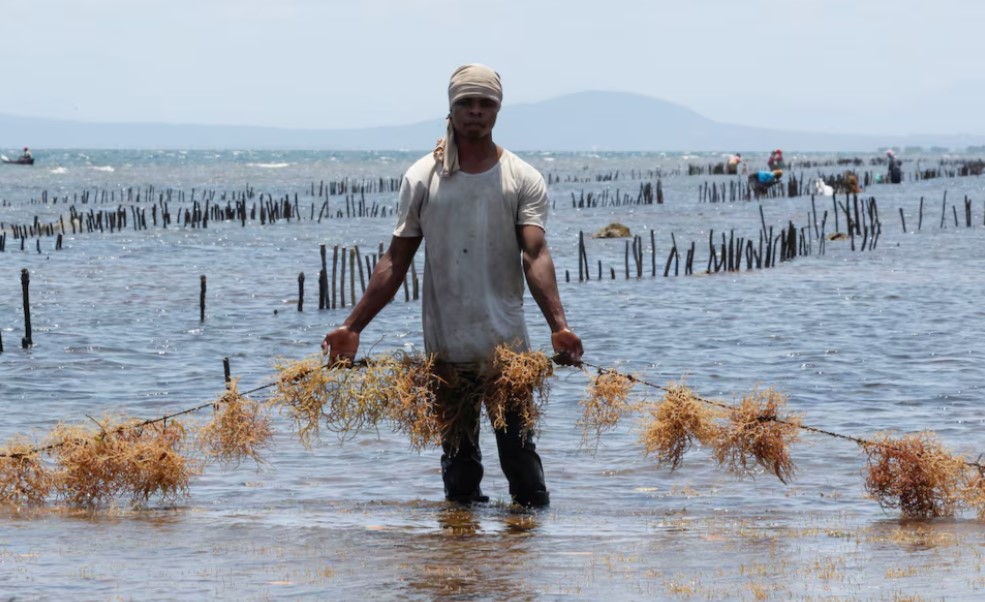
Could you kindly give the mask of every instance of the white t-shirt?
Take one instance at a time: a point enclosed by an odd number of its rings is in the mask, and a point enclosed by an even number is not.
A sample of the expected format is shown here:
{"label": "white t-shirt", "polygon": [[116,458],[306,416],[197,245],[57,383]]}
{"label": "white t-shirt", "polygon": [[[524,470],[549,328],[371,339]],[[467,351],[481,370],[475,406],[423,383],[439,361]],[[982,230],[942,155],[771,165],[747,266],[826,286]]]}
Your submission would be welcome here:
{"label": "white t-shirt", "polygon": [[544,229],[548,211],[547,187],[543,177],[536,169],[504,148],[498,163],[486,172],[475,175],[459,171],[443,179],[431,155],[422,158],[408,169],[401,184],[398,220],[394,235],[400,237],[424,236],[425,245],[425,265],[423,277],[423,324],[425,351],[449,362],[484,366],[491,360],[496,346],[505,343],[525,351],[529,346],[523,311],[524,278],[516,226],[533,225]]}

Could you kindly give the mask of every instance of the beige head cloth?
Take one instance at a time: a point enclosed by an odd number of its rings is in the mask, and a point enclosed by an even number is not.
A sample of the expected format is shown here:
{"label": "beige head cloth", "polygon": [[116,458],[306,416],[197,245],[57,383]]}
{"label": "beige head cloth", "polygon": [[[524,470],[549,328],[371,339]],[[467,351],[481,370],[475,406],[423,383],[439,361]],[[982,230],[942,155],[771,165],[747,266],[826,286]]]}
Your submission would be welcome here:
{"label": "beige head cloth", "polygon": [[[492,69],[485,65],[476,63],[464,65],[456,69],[450,79],[448,90],[449,104],[450,109],[459,100],[466,97],[478,97],[492,99],[501,105],[502,99],[502,87],[499,75]],[[449,116],[445,138],[439,140],[434,154],[437,161],[442,162],[442,176],[447,177],[459,169],[458,153],[452,123]]]}

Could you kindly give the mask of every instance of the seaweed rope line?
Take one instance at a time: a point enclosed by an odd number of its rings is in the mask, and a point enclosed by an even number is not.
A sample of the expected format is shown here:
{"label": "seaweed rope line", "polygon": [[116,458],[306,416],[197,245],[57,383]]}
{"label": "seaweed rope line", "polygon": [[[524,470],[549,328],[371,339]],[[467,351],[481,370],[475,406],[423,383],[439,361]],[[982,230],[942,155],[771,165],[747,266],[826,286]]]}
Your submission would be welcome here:
{"label": "seaweed rope line", "polygon": [[[220,400],[213,400],[196,406],[158,417],[144,420],[136,423],[123,425],[114,428],[110,433],[118,433],[162,422],[184,415],[194,413],[209,407],[217,407],[219,403],[225,403]],[[0,458],[22,458],[53,450],[62,447],[65,443],[60,441],[43,446],[34,448],[23,452],[0,453]],[[340,363],[332,364],[323,364],[319,368],[328,369],[345,366],[352,368],[367,367],[370,361],[364,359],[353,361],[347,364]],[[264,384],[243,392],[239,392],[240,396],[245,397],[253,393],[276,386],[279,382],[275,381]],[[108,434],[101,423],[87,415],[89,419],[97,424],[104,435]],[[312,369],[294,376],[296,381],[310,374]]]}
{"label": "seaweed rope line", "polygon": [[[892,451],[903,451],[893,445],[835,432],[824,429],[785,420],[774,415],[759,417],[760,422],[770,421],[799,428],[803,430],[854,442],[864,448],[871,446],[883,447]],[[588,371],[584,367],[595,369],[601,374],[613,374],[626,378],[631,381],[652,388],[669,392],[669,388],[652,383],[632,375],[623,373],[611,368],[606,368],[586,362],[581,361],[577,364],[587,375]],[[693,398],[704,403],[727,410],[732,410],[735,408],[723,402],[708,399],[692,394]],[[985,472],[985,464],[968,460],[961,459],[966,466],[973,467]]]}
{"label": "seaweed rope line", "polygon": [[[804,430],[854,442],[864,448],[868,446],[876,446],[896,451],[902,451],[891,445],[849,435],[842,434],[812,426],[786,421],[774,415],[761,417],[760,421],[772,421]],[[166,415],[132,424],[119,426],[111,432],[115,433],[135,429],[169,420],[176,417],[200,411],[209,407],[216,407],[220,401],[215,400]],[[575,366],[587,374],[585,367],[595,369],[601,374],[610,373],[626,378],[633,382],[659,390],[670,391],[667,387],[655,384],[635,376],[579,360]],[[10,453],[0,453],[0,458],[21,458],[62,447],[62,441],[22,452]],[[363,359],[349,362],[341,362],[320,365],[320,369],[333,369],[337,367],[359,368],[368,366],[371,360]],[[729,404],[692,395],[698,401],[727,410],[735,409]],[[277,385],[277,380],[261,385],[238,394],[243,397]],[[985,471],[985,464],[962,459],[964,465]],[[310,369],[295,376],[295,380],[302,378],[311,373]],[[559,356],[555,355],[551,359],[558,363]],[[102,425],[90,417],[101,429]]]}

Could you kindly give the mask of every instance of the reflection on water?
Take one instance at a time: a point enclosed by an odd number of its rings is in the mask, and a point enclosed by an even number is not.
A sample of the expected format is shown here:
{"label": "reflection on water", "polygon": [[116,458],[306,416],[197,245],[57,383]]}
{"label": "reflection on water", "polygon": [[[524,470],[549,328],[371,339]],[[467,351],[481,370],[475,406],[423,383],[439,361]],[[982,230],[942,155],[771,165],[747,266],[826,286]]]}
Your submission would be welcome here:
{"label": "reflection on water", "polygon": [[477,534],[480,528],[480,524],[475,514],[471,511],[467,509],[452,508],[446,511],[442,511],[438,517],[438,523],[444,532],[452,536],[472,536]]}
{"label": "reflection on water", "polygon": [[481,516],[470,509],[450,508],[438,512],[439,531],[417,537],[413,543],[409,543],[405,561],[411,569],[407,579],[408,587],[417,592],[423,592],[442,599],[481,599],[493,595],[499,599],[520,600],[531,600],[537,597],[535,589],[528,581],[531,561],[529,554],[531,546],[525,535],[536,528],[536,517],[531,514],[516,515],[506,510],[499,510],[492,516]]}
{"label": "reflection on water", "polygon": [[[764,473],[740,480],[719,470],[707,449],[693,448],[674,473],[642,454],[638,424],[627,422],[586,449],[578,423],[588,374],[559,367],[538,443],[554,505],[541,513],[511,511],[507,483],[492,460],[482,486],[495,502],[463,509],[443,502],[437,449],[416,454],[398,434],[366,433],[342,444],[328,435],[308,450],[299,444],[286,417],[275,417],[277,433],[267,466],[210,467],[190,484],[190,496],[172,507],[3,509],[0,513],[0,594],[17,599],[393,599],[397,600],[664,599],[967,599],[984,591],[982,545],[985,523],[967,515],[948,520],[901,522],[865,495],[862,455],[855,445],[807,433],[790,451],[799,471],[789,486]],[[985,338],[981,337],[985,230],[927,220],[915,231],[920,198],[981,198],[978,178],[935,179],[868,189],[878,199],[883,228],[878,248],[863,253],[831,240],[824,252],[764,270],[699,277],[625,277],[626,240],[586,239],[593,280],[566,283],[565,270],[577,276],[578,235],[619,220],[644,237],[647,263],[652,230],[658,267],[666,258],[672,239],[705,257],[710,230],[755,238],[764,219],[771,225],[803,224],[810,198],[700,204],[697,190],[709,177],[663,176],[664,205],[571,208],[571,195],[635,190],[643,183],[624,174],[675,169],[681,157],[602,155],[537,158],[555,177],[549,235],[569,320],[585,341],[587,359],[663,385],[683,380],[703,397],[732,401],[757,387],[775,386],[807,424],[853,436],[932,429],[954,450],[982,453]],[[176,228],[67,236],[64,250],[22,251],[9,239],[0,260],[0,325],[6,349],[0,356],[0,441],[21,433],[39,441],[59,422],[75,424],[118,411],[149,419],[214,399],[224,388],[223,358],[228,358],[243,391],[272,381],[276,357],[295,359],[317,352],[320,339],[347,311],[314,309],[294,310],[298,273],[318,274],[320,244],[357,244],[368,250],[389,239],[393,220],[376,218],[266,225],[212,223],[208,229]],[[25,223],[66,212],[73,192],[92,187],[117,193],[128,188],[241,190],[245,182],[275,197],[297,191],[303,200],[312,182],[346,177],[393,178],[415,157],[241,152],[237,155],[99,152],[87,158],[66,155],[57,171],[14,172],[0,184],[0,222]],[[364,333],[365,351],[421,349],[420,305],[398,296]],[[34,348],[21,350],[20,269],[30,270]],[[534,346],[549,349],[548,330],[528,298],[528,324]],[[199,321],[198,284],[208,274],[207,320]],[[598,181],[590,175],[620,170],[621,181]],[[58,204],[33,203],[45,189]],[[84,164],[113,166],[114,172],[80,169]],[[639,399],[659,399],[659,391],[635,391]],[[907,217],[907,233],[894,221],[901,209]],[[828,198],[816,211],[834,211]],[[388,204],[394,195],[369,195]]]}

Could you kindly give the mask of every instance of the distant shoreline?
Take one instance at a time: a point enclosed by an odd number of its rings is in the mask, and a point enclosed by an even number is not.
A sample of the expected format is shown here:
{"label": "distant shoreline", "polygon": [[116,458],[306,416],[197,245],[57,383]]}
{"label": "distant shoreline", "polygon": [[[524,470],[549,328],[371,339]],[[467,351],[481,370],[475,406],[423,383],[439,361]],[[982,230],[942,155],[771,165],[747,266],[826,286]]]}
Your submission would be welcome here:
{"label": "distant shoreline", "polygon": [[[985,149],[985,134],[928,134],[882,135],[779,130],[716,122],[686,108],[658,99],[634,94],[613,92],[582,92],[537,103],[504,106],[502,118],[497,125],[496,141],[513,151],[590,152],[682,152],[767,152],[775,148],[798,152],[873,152],[890,147],[901,149],[939,149],[943,152],[965,152],[969,149]],[[299,129],[253,126],[135,123],[95,123],[0,114],[1,143],[15,148],[106,149],[230,150],[239,149],[349,151],[370,151],[382,149],[419,149],[425,153],[444,131],[443,117],[405,125],[344,129]]]}

